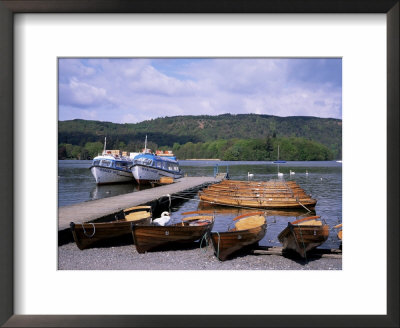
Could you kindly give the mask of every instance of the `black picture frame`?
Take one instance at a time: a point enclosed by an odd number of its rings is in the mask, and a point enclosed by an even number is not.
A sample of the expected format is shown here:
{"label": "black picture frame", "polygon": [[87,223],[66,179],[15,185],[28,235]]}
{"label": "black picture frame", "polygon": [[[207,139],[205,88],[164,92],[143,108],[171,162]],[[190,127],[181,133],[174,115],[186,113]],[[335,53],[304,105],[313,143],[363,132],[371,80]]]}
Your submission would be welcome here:
{"label": "black picture frame", "polygon": [[[7,154],[0,166],[0,199],[1,209],[0,232],[0,324],[9,327],[156,327],[160,326],[187,327],[210,326],[250,327],[399,327],[399,201],[399,111],[399,0],[216,0],[187,1],[183,0],[105,0],[78,1],[70,0],[40,0],[34,1],[0,0],[0,146],[3,154]],[[280,316],[276,315],[226,316],[221,315],[203,316],[174,315],[170,316],[142,315],[137,316],[121,315],[117,316],[105,315],[14,315],[13,244],[13,223],[14,191],[13,184],[14,166],[13,157],[9,154],[14,154],[13,137],[14,129],[13,96],[13,19],[15,13],[385,13],[387,18],[387,243],[387,315],[372,315],[368,316],[346,315]]]}

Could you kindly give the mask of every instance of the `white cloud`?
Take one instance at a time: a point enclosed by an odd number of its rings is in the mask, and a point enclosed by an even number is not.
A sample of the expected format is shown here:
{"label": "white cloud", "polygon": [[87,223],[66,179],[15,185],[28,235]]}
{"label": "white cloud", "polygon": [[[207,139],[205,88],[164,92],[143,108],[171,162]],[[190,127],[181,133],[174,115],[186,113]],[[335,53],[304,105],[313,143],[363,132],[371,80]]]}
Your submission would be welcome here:
{"label": "white cloud", "polygon": [[255,113],[282,116],[304,115],[341,118],[341,65],[328,65],[322,60],[264,59],[235,59],[181,60],[119,59],[66,60],[60,64],[60,117],[76,118],[75,115],[87,115],[83,110],[96,110],[98,119],[110,120],[116,122],[136,122],[161,116],[236,113]]}

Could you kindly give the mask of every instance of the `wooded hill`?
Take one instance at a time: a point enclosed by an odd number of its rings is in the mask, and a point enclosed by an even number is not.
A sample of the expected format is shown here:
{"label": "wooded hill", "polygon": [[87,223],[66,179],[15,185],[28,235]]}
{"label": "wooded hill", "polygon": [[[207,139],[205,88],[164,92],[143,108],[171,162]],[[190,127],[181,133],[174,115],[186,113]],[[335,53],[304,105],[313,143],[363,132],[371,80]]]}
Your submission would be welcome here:
{"label": "wooded hill", "polygon": [[179,116],[159,118],[132,124],[119,124],[108,122],[81,120],[59,121],[59,158],[91,158],[101,151],[105,136],[107,136],[107,148],[137,151],[143,148],[145,136],[148,136],[148,146],[152,149],[173,149],[179,159],[196,158],[215,158],[236,160],[267,160],[276,159],[277,145],[280,144],[280,158],[286,160],[320,160],[341,159],[342,121],[338,119],[296,116],[292,117],[282,117],[252,114],[224,114],[216,116]]}

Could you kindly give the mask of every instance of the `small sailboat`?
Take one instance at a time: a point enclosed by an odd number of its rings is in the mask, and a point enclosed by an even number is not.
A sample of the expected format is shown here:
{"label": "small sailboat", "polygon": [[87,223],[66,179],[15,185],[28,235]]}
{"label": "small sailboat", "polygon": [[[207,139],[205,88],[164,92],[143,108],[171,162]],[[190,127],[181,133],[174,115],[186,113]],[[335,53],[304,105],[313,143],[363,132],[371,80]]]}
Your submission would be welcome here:
{"label": "small sailboat", "polygon": [[276,163],[277,164],[281,163],[285,163],[287,162],[283,160],[279,160],[279,148],[280,148],[278,144],[278,153],[277,160],[272,163]]}
{"label": "small sailboat", "polygon": [[283,173],[281,171],[280,173],[279,167],[279,163],[286,163],[286,161],[279,160],[279,144],[278,146],[278,153],[277,160],[272,163],[274,163],[278,164],[278,171],[277,175],[280,179],[281,178],[283,177]]}

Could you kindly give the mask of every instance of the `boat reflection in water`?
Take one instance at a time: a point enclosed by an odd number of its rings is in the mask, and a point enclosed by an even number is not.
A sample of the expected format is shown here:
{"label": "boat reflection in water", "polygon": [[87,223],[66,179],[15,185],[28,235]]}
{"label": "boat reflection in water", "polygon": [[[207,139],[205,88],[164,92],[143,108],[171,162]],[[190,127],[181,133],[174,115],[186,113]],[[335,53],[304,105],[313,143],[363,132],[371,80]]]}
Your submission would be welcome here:
{"label": "boat reflection in water", "polygon": [[[235,207],[231,206],[217,205],[202,201],[200,201],[198,206],[198,210],[213,210],[217,213],[230,215],[237,216],[248,213],[254,212],[256,210],[252,208]],[[274,216],[297,217],[302,217],[306,215],[314,215],[316,211],[311,211],[309,212],[304,209],[282,209],[276,210],[272,209],[266,209],[263,211],[267,217]]]}
{"label": "boat reflection in water", "polygon": [[125,184],[95,185],[91,191],[90,192],[90,200],[94,200],[109,197],[115,196],[123,194],[142,190],[146,189],[151,188],[151,185],[139,185],[135,183],[130,183],[132,184]]}

